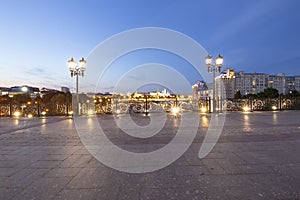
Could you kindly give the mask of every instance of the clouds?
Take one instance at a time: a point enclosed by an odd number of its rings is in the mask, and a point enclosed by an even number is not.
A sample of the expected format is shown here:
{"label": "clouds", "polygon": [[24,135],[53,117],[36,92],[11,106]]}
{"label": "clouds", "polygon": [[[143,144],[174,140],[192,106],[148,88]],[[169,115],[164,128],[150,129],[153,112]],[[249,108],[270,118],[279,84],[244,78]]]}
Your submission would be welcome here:
{"label": "clouds", "polygon": [[[271,74],[281,72],[290,74],[292,65],[297,62],[284,62],[284,60],[289,60],[291,56],[297,60],[300,42],[297,38],[300,33],[300,28],[295,26],[299,18],[299,14],[295,14],[299,8],[300,2],[292,0],[287,1],[281,0],[276,1],[270,0],[265,0],[261,1],[255,0],[253,1],[245,1],[237,6],[232,3],[233,11],[223,18],[214,29],[214,33],[209,37],[209,43],[214,51],[220,51],[224,54],[225,60],[224,64],[230,67],[234,67],[237,71],[241,70],[251,72],[257,71]],[[294,73],[299,74],[300,70],[294,70]],[[298,64],[300,61],[298,57]],[[223,9],[229,9],[225,7]]]}
{"label": "clouds", "polygon": [[215,28],[216,32],[212,34],[210,40],[214,43],[219,44],[217,43],[222,43],[226,40],[230,39],[233,43],[232,39],[237,35],[242,33],[246,34],[245,36],[252,36],[244,32],[250,29],[254,30],[256,29],[257,33],[261,30],[255,28],[262,24],[266,25],[268,21],[273,19],[278,13],[279,8],[283,9],[286,1],[280,1],[266,0],[262,1],[250,1],[246,3],[242,9],[236,8],[235,12],[230,14],[231,18],[228,21],[220,20],[220,27]]}
{"label": "clouds", "polygon": [[72,88],[74,84],[73,83],[72,79],[69,79],[68,74],[64,74],[61,72],[53,72],[48,69],[50,68],[40,66],[36,67],[20,66],[22,65],[12,66],[13,65],[9,66],[1,67],[0,73],[1,81],[0,83],[2,87],[3,86],[9,87],[19,85],[28,85],[35,86],[40,88],[43,87],[47,87],[59,89],[62,86],[66,86]]}
{"label": "clouds", "polygon": [[[77,58],[86,57],[96,44],[119,32],[139,27],[150,26],[156,26],[173,29],[188,35],[197,41],[201,41],[213,56],[220,52],[225,58],[224,67],[239,67],[235,70],[251,71],[258,68],[261,72],[270,73],[280,70],[284,73],[288,72],[300,74],[300,68],[295,68],[300,62],[299,54],[300,48],[299,12],[300,2],[296,0],[264,0],[242,1],[235,0],[185,1],[161,1],[141,2],[134,4],[126,2],[102,2],[84,3],[84,10],[81,4],[74,4],[69,1],[61,1],[53,3],[46,3],[42,1],[35,4],[25,3],[17,4],[13,1],[7,1],[2,8],[1,17],[0,45],[0,76],[1,86],[7,86],[25,84],[30,84],[41,87],[55,87],[66,86],[74,89],[75,84],[74,78],[71,78],[66,64],[68,59],[73,56]],[[106,84],[101,84],[97,86],[101,92],[112,89],[113,82],[117,80],[132,67],[145,63],[152,62],[162,63],[171,66],[180,72],[193,84],[202,77],[186,63],[161,52],[157,54],[146,52],[148,56],[141,55],[133,56],[128,55],[119,62],[113,63],[106,80]],[[80,79],[80,89],[84,90],[86,82],[86,88],[96,88],[97,79],[92,81],[88,78],[90,73],[98,79],[97,72],[92,71],[88,64],[86,77]],[[82,11],[81,15],[71,15],[64,9],[77,10]],[[134,82],[143,77],[141,76],[128,76]],[[26,7],[36,12],[27,12]],[[122,5],[115,9],[116,4]],[[115,13],[110,12],[114,8]],[[3,9],[5,7],[14,9]],[[196,55],[200,60],[200,55]]]}

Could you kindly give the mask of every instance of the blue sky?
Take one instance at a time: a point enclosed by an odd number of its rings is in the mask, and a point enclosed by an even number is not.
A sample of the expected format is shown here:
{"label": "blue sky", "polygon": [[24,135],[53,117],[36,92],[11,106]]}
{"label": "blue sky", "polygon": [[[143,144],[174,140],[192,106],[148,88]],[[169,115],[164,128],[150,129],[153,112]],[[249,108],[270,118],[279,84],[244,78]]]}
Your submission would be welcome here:
{"label": "blue sky", "polygon": [[[230,0],[191,0],[187,1],[181,0],[153,0],[149,1],[143,0],[114,1],[88,0],[84,1],[68,0],[29,0],[25,1],[7,0],[2,0],[0,10],[0,86],[10,86],[26,84],[41,87],[50,87],[59,88],[63,86],[74,87],[74,80],[70,77],[66,62],[71,56],[77,60],[83,57],[87,57],[97,45],[114,34],[131,29],[145,27],[161,27],[178,31],[192,38],[204,47],[211,55],[215,56],[220,52],[224,57],[224,68],[229,67],[233,68],[237,71],[256,72],[261,72],[274,74],[282,72],[288,75],[300,75],[300,42],[299,38],[300,32],[299,22],[300,16],[300,0],[254,0],[250,1]],[[140,59],[136,63],[149,62],[163,62],[173,57],[164,52],[148,51],[122,58],[117,62],[129,65],[122,69],[129,69],[133,63],[126,61]],[[168,64],[172,65],[192,83],[201,78],[183,61],[174,62],[176,57]],[[116,67],[108,70],[112,77],[118,78],[124,71]],[[112,85],[108,79],[98,90],[103,91],[111,89]]]}

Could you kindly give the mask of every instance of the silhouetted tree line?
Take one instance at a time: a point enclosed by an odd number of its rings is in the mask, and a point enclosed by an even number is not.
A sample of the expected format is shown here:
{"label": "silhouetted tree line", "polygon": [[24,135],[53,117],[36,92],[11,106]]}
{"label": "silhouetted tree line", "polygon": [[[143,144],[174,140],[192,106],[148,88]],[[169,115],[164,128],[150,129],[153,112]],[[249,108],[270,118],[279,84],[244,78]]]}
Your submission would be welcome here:
{"label": "silhouetted tree line", "polygon": [[251,98],[256,99],[264,99],[271,98],[269,99],[281,97],[293,98],[300,97],[300,93],[296,90],[291,91],[287,94],[286,95],[280,94],[279,93],[277,89],[273,88],[265,88],[264,91],[257,94],[248,94],[244,96],[241,95],[240,91],[237,91],[235,94],[234,98],[237,99],[247,99]]}
{"label": "silhouetted tree line", "polygon": [[15,95],[12,97],[10,97],[7,95],[0,97],[0,104],[7,104],[11,103],[16,104],[24,104],[30,102],[35,103],[33,102],[38,103],[43,104],[41,103],[48,104],[50,103],[55,104],[64,104],[68,102],[72,102],[72,95],[71,93],[57,92],[49,92],[41,97],[37,97],[33,99],[31,98],[29,94],[19,94]]}

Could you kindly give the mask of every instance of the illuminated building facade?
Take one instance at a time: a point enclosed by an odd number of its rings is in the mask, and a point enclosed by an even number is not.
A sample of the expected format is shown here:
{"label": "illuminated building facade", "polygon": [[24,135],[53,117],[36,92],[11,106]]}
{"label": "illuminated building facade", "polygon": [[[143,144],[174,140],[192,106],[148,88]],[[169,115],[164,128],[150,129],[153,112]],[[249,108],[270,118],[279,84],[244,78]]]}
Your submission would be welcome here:
{"label": "illuminated building facade", "polygon": [[273,75],[269,75],[269,82],[268,87],[277,89],[279,94],[286,94],[286,79],[284,74],[280,73],[281,74]]}
{"label": "illuminated building facade", "polygon": [[28,85],[24,85],[22,86],[17,86],[11,87],[8,93],[10,95],[27,94],[29,94],[32,99],[36,98],[40,96],[40,92],[39,88],[35,87],[27,86]]}
{"label": "illuminated building facade", "polygon": [[216,81],[217,87],[217,91],[219,91],[217,94],[219,93],[219,97],[220,96],[222,95],[222,99],[232,99],[234,98],[235,90],[235,74],[233,69],[227,68],[225,71],[220,74],[220,76],[219,76],[215,79],[219,81]]}
{"label": "illuminated building facade", "polygon": [[249,94],[256,94],[260,92],[263,92],[269,85],[269,76],[268,74],[260,73],[245,73],[242,71],[235,73],[235,92],[240,91],[241,95],[243,96]]}

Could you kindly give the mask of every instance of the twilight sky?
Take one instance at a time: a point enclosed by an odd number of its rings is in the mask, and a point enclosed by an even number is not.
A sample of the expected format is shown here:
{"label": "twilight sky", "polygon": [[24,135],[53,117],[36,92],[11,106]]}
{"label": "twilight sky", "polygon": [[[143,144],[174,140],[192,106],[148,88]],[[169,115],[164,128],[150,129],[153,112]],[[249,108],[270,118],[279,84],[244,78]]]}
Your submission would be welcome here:
{"label": "twilight sky", "polygon": [[[70,77],[66,62],[71,56],[78,60],[82,57],[88,57],[98,44],[110,37],[121,32],[136,28],[149,27],[160,27],[174,30],[182,33],[190,37],[203,46],[206,51],[215,56],[220,52],[224,57],[224,68],[230,67],[237,71],[256,72],[275,74],[281,72],[287,75],[300,75],[300,28],[299,24],[300,16],[300,0],[253,0],[249,1],[233,0],[153,0],[149,1],[139,0],[116,1],[112,0],[28,0],[24,1],[10,0],[2,0],[0,8],[0,86],[28,85],[43,87],[59,88],[63,85],[74,89],[74,80]],[[192,84],[201,78],[189,64],[173,55],[163,51],[145,50],[131,53],[123,56],[112,64],[111,68],[106,71],[107,74],[97,89],[102,92],[111,90],[113,86],[112,79],[117,79],[130,69],[142,64],[151,62],[167,64],[175,69],[180,73]],[[90,69],[87,67],[87,76]]]}

